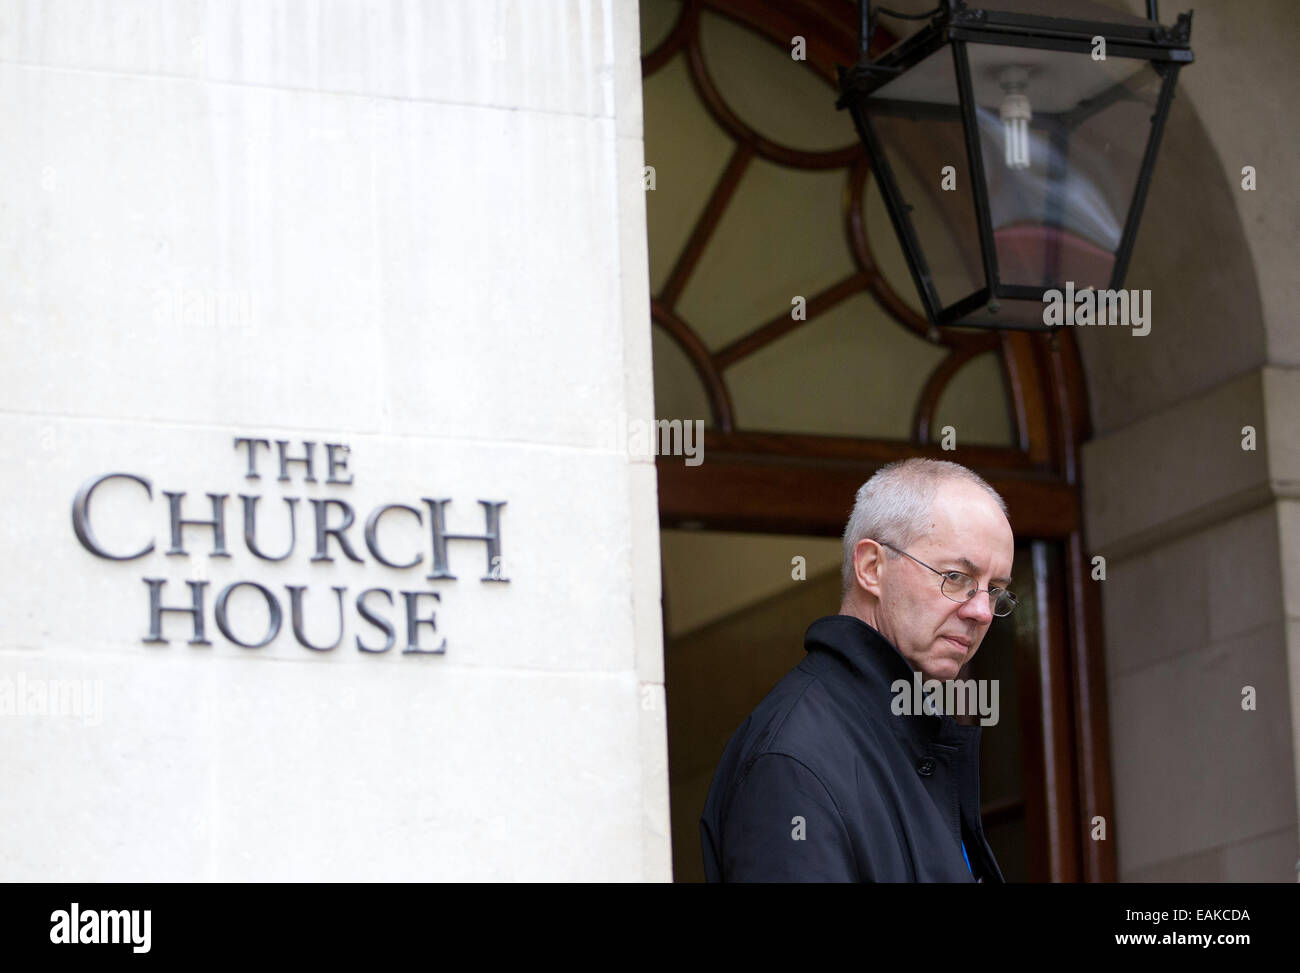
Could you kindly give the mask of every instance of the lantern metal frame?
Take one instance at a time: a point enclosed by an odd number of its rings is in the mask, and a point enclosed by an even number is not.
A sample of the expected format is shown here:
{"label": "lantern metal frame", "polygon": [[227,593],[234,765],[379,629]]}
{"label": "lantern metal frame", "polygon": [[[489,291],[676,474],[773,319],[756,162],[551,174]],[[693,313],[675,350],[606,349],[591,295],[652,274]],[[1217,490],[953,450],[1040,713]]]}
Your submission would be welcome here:
{"label": "lantern metal frame", "polygon": [[[1194,60],[1190,45],[1191,12],[1179,14],[1171,27],[1159,24],[1156,0],[1147,0],[1149,23],[1144,26],[1000,11],[987,6],[973,7],[965,0],[941,0],[938,8],[923,15],[885,14],[913,19],[930,18],[926,27],[900,42],[873,62],[868,54],[875,19],[869,0],[860,0],[860,39],[858,63],[849,68],[838,66],[841,93],[836,107],[849,110],[866,152],[930,325],[995,330],[1050,331],[1051,326],[993,319],[1002,299],[1043,300],[1048,290],[1064,288],[1063,281],[1050,282],[1043,287],[1004,283],[1000,279],[987,181],[985,175],[967,45],[987,44],[1089,54],[1097,37],[1105,38],[1105,55],[1147,61],[1162,79],[1148,136],[1111,271],[1109,288],[1119,290],[1125,278],[1180,68]],[[905,201],[866,109],[871,94],[947,45],[951,45],[960,105],[950,110],[927,106],[945,120],[961,114],[984,281],[981,288],[944,306],[940,301]],[[1123,96],[1126,87],[1122,81],[1057,118],[1060,132],[1067,133]],[[928,108],[905,102],[893,110],[914,119]],[[967,317],[983,307],[993,313],[973,319]],[[875,111],[887,103],[876,99],[871,105]],[[1053,177],[1064,181],[1065,171],[1057,171]]]}

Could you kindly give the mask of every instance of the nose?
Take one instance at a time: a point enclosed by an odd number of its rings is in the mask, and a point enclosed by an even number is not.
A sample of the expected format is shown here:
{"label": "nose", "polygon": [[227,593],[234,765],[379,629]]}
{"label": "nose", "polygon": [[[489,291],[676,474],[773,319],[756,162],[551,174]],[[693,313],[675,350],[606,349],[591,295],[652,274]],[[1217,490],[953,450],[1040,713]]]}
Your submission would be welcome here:
{"label": "nose", "polygon": [[991,602],[991,598],[987,590],[980,590],[963,604],[958,611],[958,616],[977,622],[982,625],[990,624],[993,617]]}

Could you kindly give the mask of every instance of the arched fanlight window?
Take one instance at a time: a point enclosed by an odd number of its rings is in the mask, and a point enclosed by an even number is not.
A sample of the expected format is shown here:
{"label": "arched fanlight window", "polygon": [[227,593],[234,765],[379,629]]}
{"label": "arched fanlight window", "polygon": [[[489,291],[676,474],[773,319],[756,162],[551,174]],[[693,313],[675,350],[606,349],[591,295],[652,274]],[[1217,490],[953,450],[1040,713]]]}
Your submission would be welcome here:
{"label": "arched fanlight window", "polygon": [[1012,447],[1015,425],[999,341],[986,335],[938,334],[927,328],[881,198],[847,114],[835,110],[833,81],[793,59],[796,47],[783,48],[721,11],[670,0],[643,3],[647,57],[643,96],[656,187],[647,196],[655,334],[656,402],[661,417],[703,417],[714,430],[937,442],[937,431],[948,425],[967,443]]}

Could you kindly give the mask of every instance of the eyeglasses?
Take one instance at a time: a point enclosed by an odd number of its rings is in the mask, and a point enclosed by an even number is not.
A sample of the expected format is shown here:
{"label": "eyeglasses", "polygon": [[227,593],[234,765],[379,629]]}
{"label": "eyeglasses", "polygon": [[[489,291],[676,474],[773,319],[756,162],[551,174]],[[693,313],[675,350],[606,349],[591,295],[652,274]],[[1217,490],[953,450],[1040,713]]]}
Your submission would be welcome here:
{"label": "eyeglasses", "polygon": [[[885,546],[902,554],[941,577],[941,592],[949,599],[958,603],[966,603],[980,591],[974,579],[964,573],[956,571],[940,571],[921,561],[897,547],[887,542],[878,542]],[[1003,617],[1009,615],[1017,605],[1017,598],[1010,592],[1000,587],[991,587],[987,589],[993,615]]]}

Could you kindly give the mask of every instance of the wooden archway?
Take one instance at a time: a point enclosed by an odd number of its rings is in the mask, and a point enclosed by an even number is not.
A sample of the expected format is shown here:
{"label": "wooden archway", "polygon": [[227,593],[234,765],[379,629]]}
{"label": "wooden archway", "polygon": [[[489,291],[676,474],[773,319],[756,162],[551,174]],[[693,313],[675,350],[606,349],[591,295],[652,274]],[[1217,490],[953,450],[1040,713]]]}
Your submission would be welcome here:
{"label": "wooden archway", "polygon": [[[1017,537],[1050,542],[1058,562],[1050,589],[1038,593],[1044,611],[1038,648],[1036,729],[1041,771],[1032,782],[1040,819],[1030,823],[1046,849],[1045,864],[1034,877],[1054,881],[1115,881],[1112,842],[1088,840],[1093,817],[1113,818],[1100,609],[1082,531],[1078,447],[1091,433],[1082,364],[1072,332],[1050,338],[1038,332],[932,333],[927,322],[902,300],[877,268],[863,223],[861,204],[870,164],[857,142],[832,151],[806,151],[778,143],[753,130],[730,108],[710,77],[698,35],[701,12],[708,9],[756,32],[787,53],[792,36],[806,38],[807,66],[827,83],[827,99],[835,98],[836,66],[856,59],[857,29],[854,5],[806,0],[684,0],[679,18],[664,40],[642,58],[645,78],[683,52],[696,94],[713,119],[734,143],[731,156],[651,307],[652,319],[684,352],[707,393],[712,423],[703,440],[707,462],[697,466],[659,460],[658,479],[661,526],[840,536],[856,489],[887,461],[913,456],[955,459],[982,474],[1006,499]],[[752,431],[739,426],[724,373],[731,366],[859,292],[868,292],[899,326],[927,337],[948,350],[922,387],[914,407],[911,437],[903,441]],[[757,157],[798,169],[845,170],[843,228],[855,268],[851,274],[808,299],[806,320],[796,321],[784,312],[711,351],[677,304],[750,162]],[[1013,428],[1013,446],[965,446],[946,452],[931,441],[935,410],[949,381],[971,357],[992,350],[1002,366]],[[874,37],[881,51],[894,40],[881,28]],[[986,818],[1005,809],[984,808]]]}

